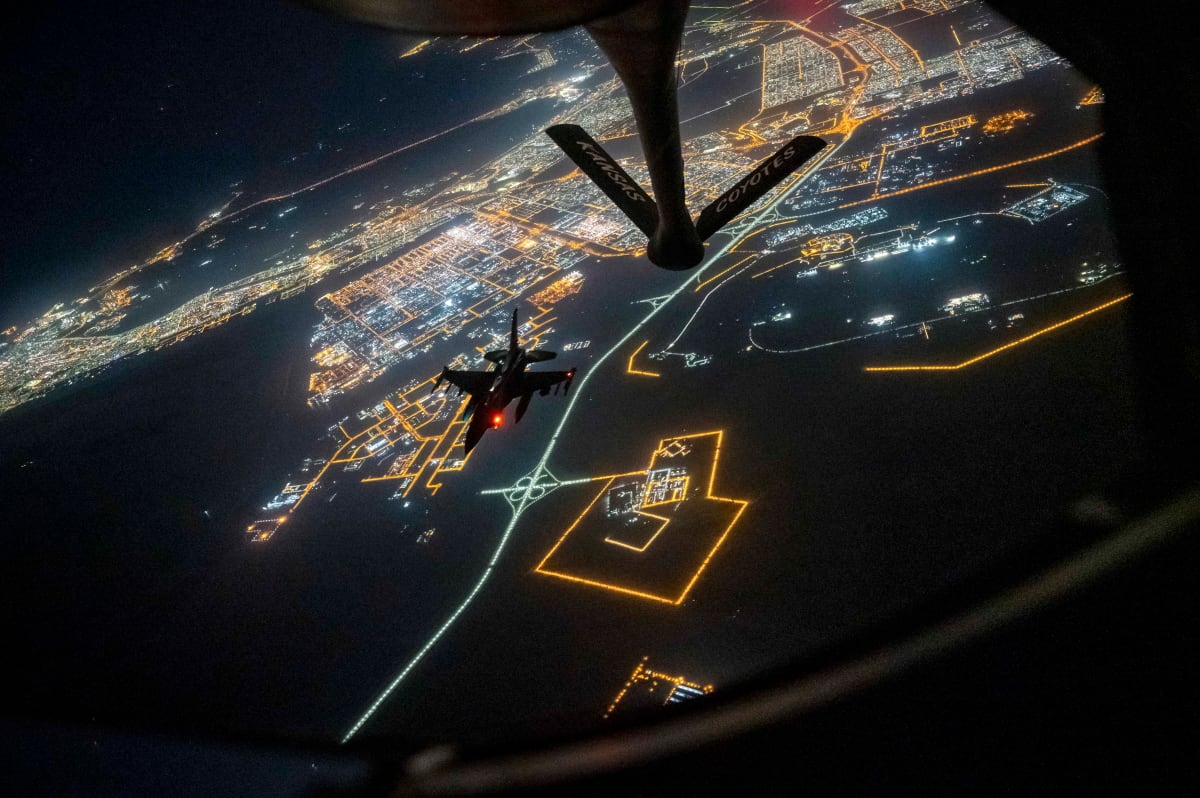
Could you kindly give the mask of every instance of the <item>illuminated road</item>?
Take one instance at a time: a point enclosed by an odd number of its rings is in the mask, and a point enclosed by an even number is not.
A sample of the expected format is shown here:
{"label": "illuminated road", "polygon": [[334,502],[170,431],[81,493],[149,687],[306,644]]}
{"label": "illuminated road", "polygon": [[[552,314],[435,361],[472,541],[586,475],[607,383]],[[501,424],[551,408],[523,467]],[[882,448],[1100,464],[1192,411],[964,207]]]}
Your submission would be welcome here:
{"label": "illuminated road", "polygon": [[540,482],[543,474],[550,475],[547,465],[565,426],[580,399],[585,393],[591,378],[607,360],[626,346],[650,320],[655,317],[677,297],[682,294],[709,269],[723,257],[740,241],[758,227],[758,221],[770,215],[778,204],[793,192],[804,181],[796,181],[750,217],[756,222],[742,228],[741,236],[732,237],[696,271],[688,274],[673,291],[654,304],[649,312],[610,348],[579,378],[577,387],[572,391],[568,404],[543,453],[529,476],[530,486],[512,508],[512,515],[494,549],[489,562],[468,593],[450,615],[402,668],[343,736],[342,742],[346,743],[356,735],[471,604],[492,574],[526,508],[533,502],[532,487]]}

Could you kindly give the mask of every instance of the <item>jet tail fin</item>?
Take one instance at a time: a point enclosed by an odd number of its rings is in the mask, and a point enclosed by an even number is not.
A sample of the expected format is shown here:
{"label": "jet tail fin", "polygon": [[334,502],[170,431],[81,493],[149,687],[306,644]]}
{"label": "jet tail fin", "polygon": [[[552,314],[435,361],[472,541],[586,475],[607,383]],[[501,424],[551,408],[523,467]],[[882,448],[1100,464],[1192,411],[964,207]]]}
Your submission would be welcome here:
{"label": "jet tail fin", "polygon": [[658,215],[655,203],[640,185],[622,169],[610,155],[579,126],[570,124],[561,124],[550,127],[545,131],[564,152],[617,206],[648,238],[654,235],[658,224]]}
{"label": "jet tail fin", "polygon": [[518,331],[518,310],[514,307],[512,318],[510,337],[510,349],[514,349],[519,346]]}
{"label": "jet tail fin", "polygon": [[798,136],[790,141],[772,156],[758,165],[749,175],[725,192],[701,212],[696,222],[697,232],[701,240],[706,240],[712,235],[739,215],[751,205],[826,146],[826,141],[812,136]]}

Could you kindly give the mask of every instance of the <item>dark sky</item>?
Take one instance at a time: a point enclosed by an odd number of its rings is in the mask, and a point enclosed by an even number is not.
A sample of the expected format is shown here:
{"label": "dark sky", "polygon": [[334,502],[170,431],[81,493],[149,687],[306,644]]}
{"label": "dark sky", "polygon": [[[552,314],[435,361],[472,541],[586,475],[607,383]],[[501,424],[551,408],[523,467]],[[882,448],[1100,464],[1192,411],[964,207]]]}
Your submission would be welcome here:
{"label": "dark sky", "polygon": [[221,206],[230,196],[230,184],[240,179],[251,193],[294,187],[283,167],[289,154],[308,150],[348,121],[354,123],[360,148],[389,118],[394,122],[386,141],[403,137],[403,126],[429,123],[404,114],[401,98],[417,103],[444,93],[446,76],[435,75],[413,84],[395,57],[405,44],[395,35],[362,27],[279,0],[184,2],[133,1],[115,4],[32,4],[9,30],[2,92],[3,140],[0,151],[5,179],[0,230],[0,326],[27,320],[53,302],[77,296],[95,281],[139,259],[191,229],[202,214]]}

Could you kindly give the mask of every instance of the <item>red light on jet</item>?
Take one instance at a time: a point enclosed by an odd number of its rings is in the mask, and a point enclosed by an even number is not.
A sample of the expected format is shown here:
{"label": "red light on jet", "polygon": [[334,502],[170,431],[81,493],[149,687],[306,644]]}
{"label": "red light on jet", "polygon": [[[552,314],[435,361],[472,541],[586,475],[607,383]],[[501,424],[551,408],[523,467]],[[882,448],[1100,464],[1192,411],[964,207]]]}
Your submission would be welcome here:
{"label": "red light on jet", "polygon": [[492,428],[498,428],[502,425],[503,419],[503,413],[494,413],[492,417]]}

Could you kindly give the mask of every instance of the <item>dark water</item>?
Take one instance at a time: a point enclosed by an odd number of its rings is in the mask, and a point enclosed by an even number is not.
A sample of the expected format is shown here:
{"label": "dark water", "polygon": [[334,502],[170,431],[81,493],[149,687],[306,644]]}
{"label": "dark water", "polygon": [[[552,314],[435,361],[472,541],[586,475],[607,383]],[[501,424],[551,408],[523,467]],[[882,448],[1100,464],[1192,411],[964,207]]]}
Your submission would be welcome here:
{"label": "dark water", "polygon": [[533,569],[599,487],[595,484],[563,488],[533,507],[519,523],[497,573],[452,633],[442,639],[372,726],[374,733],[414,728],[439,738],[477,740],[590,726],[600,716],[640,658],[701,683],[733,684],[849,634],[966,578],[992,560],[1046,535],[1064,502],[1102,486],[1135,459],[1138,448],[1121,313],[1061,337],[1048,350],[1030,350],[969,373],[916,378],[867,376],[838,357],[721,359],[719,367],[674,372],[666,383],[623,376],[624,357],[595,374],[586,410],[577,410],[549,467],[563,478],[644,468],[659,437],[718,429],[726,431],[716,493],[751,503],[686,604],[673,607],[533,574]]}
{"label": "dark water", "polygon": [[3,455],[0,467],[5,532],[4,625],[12,649],[24,652],[20,662],[10,660],[6,710],[25,712],[188,722],[188,701],[204,707],[216,686],[237,684],[230,676],[252,661],[230,635],[257,616],[246,586],[257,566],[240,533],[282,458],[293,459],[324,424],[304,406],[306,340],[295,333],[315,321],[315,309],[301,301],[271,305],[203,337],[123,365],[62,395],[21,407],[0,420]]}
{"label": "dark water", "polygon": [[[372,728],[412,737],[485,738],[593,722],[642,655],[702,682],[737,680],[885,615],[1047,528],[1047,515],[1063,501],[1110,478],[1137,449],[1120,317],[1063,337],[1049,352],[1030,350],[968,374],[917,380],[868,377],[831,357],[784,361],[758,353],[679,373],[653,386],[622,376],[624,357],[616,356],[596,374],[550,465],[563,478],[643,468],[658,437],[722,427],[727,436],[718,479],[718,493],[752,502],[688,605],[667,607],[588,590],[530,572],[596,487],[564,488],[530,510],[477,603],[433,650]],[[264,548],[245,545],[242,527],[303,457],[324,453],[312,443],[334,418],[303,405],[306,341],[296,334],[316,313],[303,301],[271,305],[204,338],[122,367],[67,395],[19,409],[0,424],[5,525],[5,636],[22,656],[8,668],[6,710],[333,738],[339,735],[463,597],[489,558],[508,511],[500,499],[473,496],[478,488],[504,485],[527,470],[561,408],[549,396],[521,424],[484,439],[469,472],[411,512],[429,510],[439,531],[429,545],[416,545],[406,513],[381,490],[330,485]]]}

